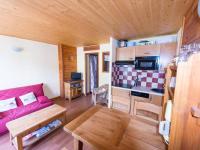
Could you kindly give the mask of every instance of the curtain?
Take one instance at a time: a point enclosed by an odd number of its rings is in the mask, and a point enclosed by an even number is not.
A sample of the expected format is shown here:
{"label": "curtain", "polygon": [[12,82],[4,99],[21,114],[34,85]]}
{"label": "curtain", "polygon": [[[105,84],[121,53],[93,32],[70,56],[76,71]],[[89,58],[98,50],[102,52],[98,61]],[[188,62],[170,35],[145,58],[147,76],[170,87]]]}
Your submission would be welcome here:
{"label": "curtain", "polygon": [[92,55],[92,53],[89,57],[90,69],[90,82],[91,90],[92,92],[95,87],[96,89],[98,85],[97,81],[98,83],[98,65],[97,67],[98,62],[97,62],[98,60],[98,56],[96,55]]}

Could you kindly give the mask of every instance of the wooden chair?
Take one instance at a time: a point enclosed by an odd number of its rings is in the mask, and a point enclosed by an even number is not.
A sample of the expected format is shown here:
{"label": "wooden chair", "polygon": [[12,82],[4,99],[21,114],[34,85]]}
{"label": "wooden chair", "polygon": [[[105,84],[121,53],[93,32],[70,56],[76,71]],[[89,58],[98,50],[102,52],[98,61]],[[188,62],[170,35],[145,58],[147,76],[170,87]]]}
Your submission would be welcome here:
{"label": "wooden chair", "polygon": [[[162,108],[161,106],[157,106],[157,105],[145,102],[135,101],[133,114],[138,117],[149,121],[154,123],[159,124],[160,120],[161,122],[162,114]],[[157,115],[158,115],[158,120],[153,120],[155,119],[145,116],[139,115],[137,114],[137,110],[141,110],[153,113]]]}

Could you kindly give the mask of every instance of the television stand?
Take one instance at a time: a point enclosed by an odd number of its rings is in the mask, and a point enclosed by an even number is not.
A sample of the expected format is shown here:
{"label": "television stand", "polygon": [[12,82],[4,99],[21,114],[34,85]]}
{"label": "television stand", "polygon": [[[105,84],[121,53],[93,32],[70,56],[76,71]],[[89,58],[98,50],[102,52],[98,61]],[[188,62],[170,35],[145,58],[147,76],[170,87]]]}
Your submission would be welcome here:
{"label": "television stand", "polygon": [[65,90],[65,97],[67,100],[68,98],[70,103],[72,99],[82,96],[83,86],[83,80],[70,80],[72,81],[68,81],[64,82]]}

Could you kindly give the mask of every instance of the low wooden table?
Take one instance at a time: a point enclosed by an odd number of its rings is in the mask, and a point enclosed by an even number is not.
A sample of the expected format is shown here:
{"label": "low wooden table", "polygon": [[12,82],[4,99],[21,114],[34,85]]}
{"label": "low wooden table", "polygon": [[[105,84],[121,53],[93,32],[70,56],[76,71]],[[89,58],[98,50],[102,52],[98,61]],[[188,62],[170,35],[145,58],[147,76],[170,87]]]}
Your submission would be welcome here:
{"label": "low wooden table", "polygon": [[65,131],[72,134],[74,138],[74,150],[82,150],[83,144],[88,144],[92,149],[99,150],[142,150],[165,149],[165,145],[161,137],[156,133],[157,127],[153,125],[149,124],[133,118],[129,115],[120,111],[99,106],[96,106],[91,108],[87,111],[74,120],[68,124],[63,127]]}
{"label": "low wooden table", "polygon": [[[58,119],[62,121],[62,125],[65,121],[66,111],[66,109],[58,105],[54,104],[54,105],[48,107],[32,113],[17,119],[9,122],[6,125],[9,131],[10,135],[10,139],[12,143],[18,150],[22,150],[24,146],[22,139],[25,136],[42,127],[55,120]],[[35,143],[38,140],[34,140]],[[33,143],[32,141],[31,144]]]}

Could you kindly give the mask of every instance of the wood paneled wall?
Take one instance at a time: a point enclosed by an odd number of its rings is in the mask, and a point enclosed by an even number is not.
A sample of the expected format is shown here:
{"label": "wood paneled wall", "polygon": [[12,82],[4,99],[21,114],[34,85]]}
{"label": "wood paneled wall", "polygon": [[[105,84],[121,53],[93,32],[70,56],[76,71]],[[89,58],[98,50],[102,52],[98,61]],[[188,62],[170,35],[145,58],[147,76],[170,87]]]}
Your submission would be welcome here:
{"label": "wood paneled wall", "polygon": [[195,0],[194,4],[187,14],[185,20],[184,30],[183,37],[183,44],[188,44],[196,42],[196,43],[200,42],[200,17],[198,15],[197,10],[197,6],[198,0]]}
{"label": "wood paneled wall", "polygon": [[[199,76],[200,72],[199,66],[200,62],[200,54],[196,54],[190,57],[187,62],[183,62],[179,63],[177,73],[176,86],[173,106],[172,117],[171,127],[170,134],[169,150],[200,150],[200,133],[199,135],[200,127],[199,118],[192,117],[191,110],[192,106],[198,107],[200,104],[200,95],[199,91],[200,87],[200,83],[198,81]],[[186,15],[183,33],[183,44],[190,44],[196,42],[200,42],[200,19],[197,13],[197,0],[195,0],[194,4],[191,8]]]}
{"label": "wood paneled wall", "polygon": [[77,70],[77,54],[76,47],[66,46],[68,45],[59,44],[59,68],[60,84],[60,94],[63,99],[65,97],[64,92],[64,83],[66,80],[70,80],[71,78],[71,72],[76,72]]}

